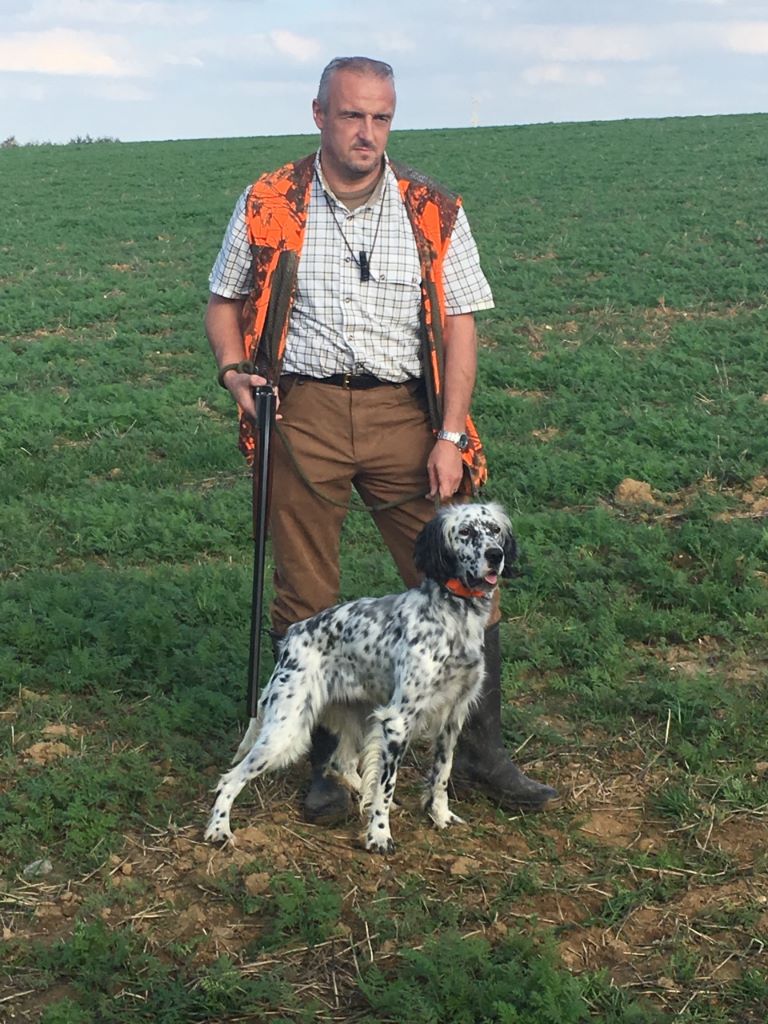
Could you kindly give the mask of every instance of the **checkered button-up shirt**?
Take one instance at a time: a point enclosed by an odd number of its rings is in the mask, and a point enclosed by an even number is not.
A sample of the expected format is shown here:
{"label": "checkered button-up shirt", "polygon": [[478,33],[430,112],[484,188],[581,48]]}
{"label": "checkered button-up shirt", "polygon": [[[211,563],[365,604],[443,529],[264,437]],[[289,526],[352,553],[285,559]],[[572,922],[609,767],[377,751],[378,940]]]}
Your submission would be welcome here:
{"label": "checkered button-up shirt", "polygon": [[[324,184],[317,159],[299,268],[296,295],[289,324],[283,371],[323,377],[342,372],[367,373],[396,383],[420,375],[420,265],[410,222],[394,174],[387,164],[381,185],[364,205],[350,212]],[[482,272],[477,251],[464,210],[460,207],[443,267],[447,316],[493,307],[491,290]],[[244,298],[252,286],[251,259],[245,219],[247,188],[239,198],[209,279],[210,291],[225,298]],[[362,282],[358,258],[362,250],[369,256],[370,280]]]}

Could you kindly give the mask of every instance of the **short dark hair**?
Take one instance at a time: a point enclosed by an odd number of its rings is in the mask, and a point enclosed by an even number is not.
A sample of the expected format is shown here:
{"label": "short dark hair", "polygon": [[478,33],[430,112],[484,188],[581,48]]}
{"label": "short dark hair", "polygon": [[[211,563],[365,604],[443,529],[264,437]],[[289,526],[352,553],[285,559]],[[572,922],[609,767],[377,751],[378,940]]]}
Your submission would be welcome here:
{"label": "short dark hair", "polygon": [[360,56],[352,57],[338,57],[331,60],[322,72],[318,89],[317,102],[322,111],[327,111],[328,98],[331,77],[336,71],[348,70],[362,74],[369,74],[382,79],[387,79],[391,81],[394,88],[394,73],[391,65],[385,62]]}

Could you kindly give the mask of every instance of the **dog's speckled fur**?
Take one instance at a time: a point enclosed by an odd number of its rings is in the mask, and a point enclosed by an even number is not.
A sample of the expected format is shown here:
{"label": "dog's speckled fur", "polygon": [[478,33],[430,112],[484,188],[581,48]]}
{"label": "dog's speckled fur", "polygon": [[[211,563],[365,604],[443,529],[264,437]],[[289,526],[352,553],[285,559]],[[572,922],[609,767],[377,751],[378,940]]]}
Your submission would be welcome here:
{"label": "dog's speckled fur", "polygon": [[[320,723],[340,738],[330,768],[360,795],[361,810],[367,811],[366,849],[386,854],[395,850],[388,821],[398,768],[409,742],[424,734],[433,741],[434,759],[423,803],[425,810],[439,829],[461,820],[449,810],[447,792],[456,740],[469,710],[482,685],[484,632],[498,575],[510,575],[516,550],[508,519],[498,504],[452,506],[445,508],[420,532],[414,552],[415,565],[426,576],[421,586],[396,596],[365,598],[330,608],[289,628],[275,670],[260,697],[258,717],[251,722],[236,755],[239,764],[222,777],[204,837],[214,841],[231,840],[230,808],[245,783],[265,772],[292,764],[308,751],[313,728]],[[457,579],[479,596],[457,597],[443,586],[448,579]]]}

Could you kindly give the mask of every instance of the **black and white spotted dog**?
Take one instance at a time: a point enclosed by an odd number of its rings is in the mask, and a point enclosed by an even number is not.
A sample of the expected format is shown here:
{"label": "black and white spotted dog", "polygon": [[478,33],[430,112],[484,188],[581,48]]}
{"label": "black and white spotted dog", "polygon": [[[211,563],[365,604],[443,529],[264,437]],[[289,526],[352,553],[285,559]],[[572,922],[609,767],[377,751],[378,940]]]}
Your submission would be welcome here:
{"label": "black and white spotted dog", "polygon": [[204,838],[215,841],[232,840],[229,810],[244,785],[262,773],[292,764],[309,750],[312,731],[320,723],[340,739],[329,769],[360,795],[361,811],[367,811],[366,849],[385,854],[395,850],[388,821],[398,768],[409,743],[424,734],[432,740],[435,756],[422,806],[439,829],[463,821],[449,810],[447,791],[456,741],[468,712],[480,691],[484,673],[484,632],[499,576],[510,575],[516,551],[508,518],[497,504],[449,506],[441,510],[417,537],[413,561],[426,578],[421,586],[398,595],[361,599],[336,606],[289,627],[273,673],[260,698],[258,716],[252,720],[234,759],[241,763],[221,777]]}

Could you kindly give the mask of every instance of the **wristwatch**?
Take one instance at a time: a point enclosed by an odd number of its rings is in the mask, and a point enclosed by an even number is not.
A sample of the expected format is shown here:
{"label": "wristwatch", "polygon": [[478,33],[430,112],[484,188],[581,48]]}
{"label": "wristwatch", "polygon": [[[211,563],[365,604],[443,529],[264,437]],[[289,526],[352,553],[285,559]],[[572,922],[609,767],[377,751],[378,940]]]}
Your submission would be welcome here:
{"label": "wristwatch", "polygon": [[466,433],[447,431],[442,429],[437,432],[437,440],[442,440],[452,442],[462,452],[466,451],[469,445],[469,439]]}

